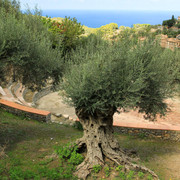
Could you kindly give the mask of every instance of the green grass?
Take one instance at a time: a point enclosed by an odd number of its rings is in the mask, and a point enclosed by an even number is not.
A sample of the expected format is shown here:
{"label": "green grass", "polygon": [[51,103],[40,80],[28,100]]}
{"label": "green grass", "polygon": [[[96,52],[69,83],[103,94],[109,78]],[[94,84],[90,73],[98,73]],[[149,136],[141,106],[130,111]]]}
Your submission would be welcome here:
{"label": "green grass", "polygon": [[[57,124],[48,124],[26,119],[22,117],[18,117],[9,113],[5,112],[0,109],[0,146],[2,147],[7,146],[4,157],[0,157],[0,179],[5,178],[6,176],[13,180],[18,178],[23,179],[28,175],[33,174],[32,176],[39,174],[39,178],[46,177],[48,180],[48,176],[51,179],[56,179],[56,173],[61,174],[60,171],[60,162],[59,158],[53,156],[55,151],[55,147],[59,146],[68,142],[72,142],[78,138],[82,136],[82,131],[78,131],[77,129],[70,127],[64,126]],[[68,167],[70,172],[72,175],[72,171],[71,167]],[[50,176],[54,174],[55,178]],[[45,170],[47,173],[43,173]]]}
{"label": "green grass", "polygon": [[[0,147],[6,147],[5,152],[0,158],[0,179],[10,179],[14,180],[19,179],[75,179],[72,173],[75,169],[77,160],[82,161],[82,157],[66,145],[64,149],[61,147],[65,144],[72,142],[72,143],[78,138],[82,136],[82,132],[72,127],[53,123],[47,124],[15,116],[0,109]],[[156,172],[162,180],[170,179],[175,180],[179,178],[175,172],[167,169],[170,162],[166,161],[166,157],[173,155],[180,154],[180,143],[144,138],[139,138],[127,135],[121,135],[116,133],[115,135],[119,142],[121,147],[125,149],[132,149],[136,151],[140,159],[139,163],[144,165]],[[123,167],[113,167],[114,171],[108,164],[109,169],[102,168],[99,173],[104,173],[104,179],[112,179],[111,175],[113,171],[117,172],[118,174],[117,180],[120,176],[127,179],[133,179],[135,175],[141,179],[149,177],[141,173],[129,172],[126,174],[122,171]],[[55,155],[55,151],[58,152],[59,156]],[[69,157],[69,159],[65,158]],[[100,176],[94,175],[100,177]]]}
{"label": "green grass", "polygon": [[[144,165],[157,173],[161,180],[170,180],[170,179],[174,180],[178,180],[180,179],[180,175],[178,172],[179,167],[180,169],[180,165],[179,163],[175,164],[177,158],[179,158],[180,154],[180,143],[178,142],[168,141],[164,141],[159,139],[139,138],[133,136],[127,135],[117,135],[116,133],[116,136],[119,140],[119,142],[122,148],[126,149],[130,149],[136,151],[138,156],[140,159],[139,163],[143,165]],[[172,165],[176,168],[173,172],[173,169],[167,169]],[[170,158],[171,156],[173,159]],[[168,160],[167,157],[169,158]],[[169,160],[170,159],[171,163]]]}

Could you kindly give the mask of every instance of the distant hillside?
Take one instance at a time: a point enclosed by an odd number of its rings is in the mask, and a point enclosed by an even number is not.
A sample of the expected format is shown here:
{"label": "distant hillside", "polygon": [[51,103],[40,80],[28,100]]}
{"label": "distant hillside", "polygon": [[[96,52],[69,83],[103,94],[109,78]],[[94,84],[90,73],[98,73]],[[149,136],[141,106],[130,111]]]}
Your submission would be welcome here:
{"label": "distant hillside", "polygon": [[53,17],[55,18],[50,18],[53,20],[61,23],[64,18],[58,17]]}

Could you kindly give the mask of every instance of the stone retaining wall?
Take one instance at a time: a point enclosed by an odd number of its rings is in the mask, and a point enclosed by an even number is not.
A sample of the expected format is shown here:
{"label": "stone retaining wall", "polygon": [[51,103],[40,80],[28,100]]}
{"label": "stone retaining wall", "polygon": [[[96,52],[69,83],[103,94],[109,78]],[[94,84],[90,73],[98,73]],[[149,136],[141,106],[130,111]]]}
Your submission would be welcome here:
{"label": "stone retaining wall", "polygon": [[26,93],[30,90],[27,88],[26,87],[22,93],[22,96],[25,100]]}
{"label": "stone retaining wall", "polygon": [[38,92],[34,94],[33,98],[33,102],[32,102],[35,106],[36,104],[36,102],[41,98],[44,96],[45,96],[50,93],[54,91],[53,88],[53,86],[48,86],[50,87],[47,87]]}
{"label": "stone retaining wall", "polygon": [[154,129],[138,128],[122,127],[118,126],[114,126],[114,131],[120,133],[124,134],[128,134],[142,138],[148,137],[151,138],[166,140],[171,140],[175,141],[180,142],[180,133],[179,131],[167,130]]}
{"label": "stone retaining wall", "polygon": [[[20,83],[17,83],[14,88],[13,91],[15,95],[16,93],[16,92],[20,87]],[[12,90],[12,89],[11,88],[11,90]]]}
{"label": "stone retaining wall", "polygon": [[8,101],[0,99],[0,108],[1,108],[13,114],[14,114],[27,117],[32,119],[44,122],[49,122],[51,119],[51,114],[50,112],[36,109],[24,106]]}

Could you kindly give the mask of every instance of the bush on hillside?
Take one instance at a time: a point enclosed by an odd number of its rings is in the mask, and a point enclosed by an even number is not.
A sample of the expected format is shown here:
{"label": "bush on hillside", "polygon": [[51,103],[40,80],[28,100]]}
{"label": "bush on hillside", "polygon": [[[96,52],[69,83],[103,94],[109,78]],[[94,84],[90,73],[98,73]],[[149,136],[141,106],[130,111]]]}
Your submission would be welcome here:
{"label": "bush on hillside", "polygon": [[62,39],[62,43],[60,47],[63,51],[63,54],[67,54],[65,53],[70,51],[70,50],[75,48],[78,42],[79,37],[84,33],[84,31],[83,26],[79,23],[78,23],[76,18],[65,17],[65,18],[61,20],[61,22],[56,21],[49,18],[42,18],[42,20],[43,24],[47,27],[48,31],[52,33],[54,37],[54,46],[55,48],[58,44],[57,38],[59,35]]}
{"label": "bush on hillside", "polygon": [[99,28],[94,29],[94,33],[96,34],[100,34],[104,37],[106,38],[110,36],[114,35],[114,34],[118,28],[118,24],[114,23],[112,23],[102,26]]}

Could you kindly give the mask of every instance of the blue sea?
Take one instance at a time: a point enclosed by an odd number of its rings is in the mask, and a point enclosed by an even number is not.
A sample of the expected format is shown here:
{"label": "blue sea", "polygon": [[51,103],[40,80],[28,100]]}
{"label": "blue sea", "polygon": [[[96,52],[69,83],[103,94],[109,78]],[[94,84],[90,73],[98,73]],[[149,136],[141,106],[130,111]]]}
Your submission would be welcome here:
{"label": "blue sea", "polygon": [[135,24],[152,24],[150,25],[162,24],[163,19],[164,20],[171,19],[172,15],[174,15],[176,19],[180,15],[180,11],[138,11],[112,10],[43,10],[42,13],[43,16],[48,16],[52,18],[55,17],[62,17],[64,18],[65,16],[73,18],[74,17],[83,25],[94,28],[97,28],[110,23],[117,23],[119,27],[120,26],[125,26],[132,27],[134,23]]}

